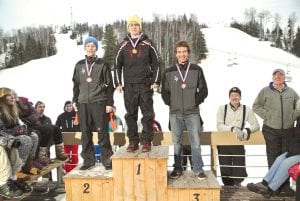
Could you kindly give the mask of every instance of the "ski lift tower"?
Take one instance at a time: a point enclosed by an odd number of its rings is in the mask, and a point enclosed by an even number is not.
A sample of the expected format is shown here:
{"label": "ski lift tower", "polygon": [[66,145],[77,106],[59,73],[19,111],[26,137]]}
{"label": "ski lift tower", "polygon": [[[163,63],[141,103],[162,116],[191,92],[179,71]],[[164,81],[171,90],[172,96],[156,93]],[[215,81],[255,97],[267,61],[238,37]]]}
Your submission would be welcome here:
{"label": "ski lift tower", "polygon": [[287,82],[291,82],[292,81],[292,77],[290,69],[290,63],[288,63],[287,66],[286,73],[286,77],[285,81]]}

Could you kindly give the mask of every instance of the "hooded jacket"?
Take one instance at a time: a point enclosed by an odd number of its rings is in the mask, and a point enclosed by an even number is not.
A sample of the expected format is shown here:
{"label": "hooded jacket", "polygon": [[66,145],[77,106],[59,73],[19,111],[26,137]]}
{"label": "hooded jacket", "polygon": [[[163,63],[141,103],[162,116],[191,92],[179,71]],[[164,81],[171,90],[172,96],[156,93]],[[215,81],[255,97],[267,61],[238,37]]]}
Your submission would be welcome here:
{"label": "hooded jacket", "polygon": [[131,51],[134,49],[129,39],[130,35],[128,34],[124,40],[119,46],[116,58],[115,77],[115,82],[116,86],[122,85],[122,70],[123,72],[124,81],[125,85],[131,83],[149,83],[154,84],[152,83],[160,84],[161,74],[160,76],[159,60],[159,56],[157,51],[152,41],[145,34],[141,33],[141,36],[138,42],[136,47],[137,53],[135,54]]}

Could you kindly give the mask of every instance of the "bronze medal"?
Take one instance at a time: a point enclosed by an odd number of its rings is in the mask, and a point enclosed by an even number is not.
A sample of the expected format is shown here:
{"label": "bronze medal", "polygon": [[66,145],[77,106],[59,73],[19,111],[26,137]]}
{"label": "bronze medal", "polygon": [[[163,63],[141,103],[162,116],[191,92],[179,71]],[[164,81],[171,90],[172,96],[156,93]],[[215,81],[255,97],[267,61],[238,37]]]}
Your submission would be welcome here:
{"label": "bronze medal", "polygon": [[90,77],[88,77],[86,81],[90,83],[91,81],[92,83],[92,78]]}
{"label": "bronze medal", "polygon": [[186,88],[186,84],[184,82],[181,86],[182,89]]}
{"label": "bronze medal", "polygon": [[133,54],[136,54],[137,53],[137,49],[133,48],[132,51]]}

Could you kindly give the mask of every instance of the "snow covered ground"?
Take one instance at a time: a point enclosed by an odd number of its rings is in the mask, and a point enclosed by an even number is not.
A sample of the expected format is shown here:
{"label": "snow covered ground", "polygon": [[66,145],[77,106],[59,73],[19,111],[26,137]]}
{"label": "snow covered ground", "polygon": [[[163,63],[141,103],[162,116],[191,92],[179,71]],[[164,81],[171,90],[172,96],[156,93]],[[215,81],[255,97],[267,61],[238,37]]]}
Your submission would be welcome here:
{"label": "snow covered ground", "polygon": [[[271,47],[269,42],[260,42],[256,39],[236,29],[221,27],[210,28],[202,29],[205,36],[209,52],[208,58],[201,63],[208,85],[209,93],[208,97],[201,106],[201,114],[205,123],[203,128],[207,131],[216,131],[216,115],[218,106],[228,102],[228,92],[231,87],[236,86],[240,88],[242,92],[242,103],[251,106],[260,89],[267,85],[271,81],[273,69],[280,68],[287,70],[288,65],[293,79],[287,84],[292,87],[300,94],[300,59],[279,49]],[[77,46],[76,41],[71,41],[68,34],[56,34],[58,52],[56,56],[31,61],[21,66],[0,71],[0,87],[8,87],[16,90],[18,95],[28,97],[34,103],[39,100],[46,103],[46,114],[55,122],[56,118],[63,110],[63,105],[66,100],[71,100],[72,96],[72,77],[74,67],[77,61],[83,58],[84,54],[83,46]],[[161,124],[164,131],[168,131],[168,107],[163,104],[160,94],[155,93],[154,98],[154,106],[156,114],[156,118]],[[124,109],[123,94],[115,92],[114,96],[117,113],[124,121],[125,107]],[[247,152],[253,154],[264,153],[264,146],[256,146],[254,147],[247,147]],[[249,176],[263,176],[267,170],[259,170],[255,169],[248,169]],[[267,164],[264,157],[246,160],[248,165],[253,162],[257,164]],[[101,57],[103,53],[101,48],[98,52]],[[204,154],[209,149],[204,148]],[[209,157],[203,160],[208,161]],[[244,184],[250,181],[246,180]]]}

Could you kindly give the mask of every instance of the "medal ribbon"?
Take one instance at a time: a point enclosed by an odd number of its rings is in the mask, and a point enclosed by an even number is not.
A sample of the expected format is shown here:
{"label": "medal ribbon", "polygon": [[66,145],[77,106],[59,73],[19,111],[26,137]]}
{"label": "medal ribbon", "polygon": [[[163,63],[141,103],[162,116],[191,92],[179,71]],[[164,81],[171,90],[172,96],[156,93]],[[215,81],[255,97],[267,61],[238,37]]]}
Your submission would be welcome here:
{"label": "medal ribbon", "polygon": [[177,69],[181,78],[182,82],[185,83],[185,81],[187,78],[188,72],[190,67],[190,63],[189,61],[185,74],[184,78],[180,70],[180,68],[178,64],[176,64]]}
{"label": "medal ribbon", "polygon": [[94,62],[92,63],[89,70],[89,66],[87,60],[85,61],[86,67],[86,69],[88,77],[91,77],[91,73],[94,65],[96,63]]}
{"label": "medal ribbon", "polygon": [[129,39],[129,40],[133,47],[135,49],[140,39],[143,34],[142,32],[139,37],[137,39],[135,43],[132,41],[131,37],[127,36]]}

